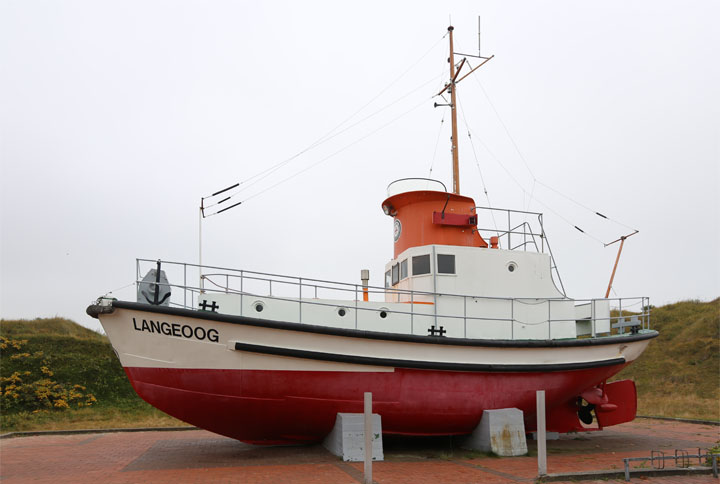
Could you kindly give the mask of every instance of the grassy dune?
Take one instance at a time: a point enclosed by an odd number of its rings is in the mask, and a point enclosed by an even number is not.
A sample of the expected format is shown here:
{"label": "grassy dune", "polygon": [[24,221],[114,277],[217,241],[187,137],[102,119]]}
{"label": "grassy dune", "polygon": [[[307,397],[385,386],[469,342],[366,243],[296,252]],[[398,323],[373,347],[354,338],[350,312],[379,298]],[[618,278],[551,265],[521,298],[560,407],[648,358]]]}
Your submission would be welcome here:
{"label": "grassy dune", "polygon": [[[62,318],[10,321],[0,320],[1,355],[0,366],[0,381],[2,385],[0,428],[4,431],[153,426],[176,426],[185,424],[162,413],[140,399],[133,390],[106,336]],[[14,374],[20,381],[8,381]],[[82,395],[82,398],[70,399],[74,395]],[[86,395],[92,395],[95,401],[90,400]]]}
{"label": "grassy dune", "polygon": [[720,420],[720,297],[710,302],[684,301],[656,308],[651,311],[651,328],[660,332],[660,336],[651,342],[647,349],[636,362],[625,369],[618,375],[617,379],[630,378],[635,380],[638,391],[638,415],[647,415]]}
{"label": "grassy dune", "polygon": [[[0,381],[2,385],[0,427],[4,431],[122,427],[153,427],[186,425],[148,405],[135,394],[107,338],[103,335],[61,318],[17,321],[0,320],[0,341],[3,345],[0,364]],[[661,416],[720,420],[720,298],[710,302],[685,301],[653,309],[651,326],[662,334],[654,340],[639,360],[618,375],[616,379],[631,378],[636,381],[639,397],[639,414]],[[9,387],[12,374],[22,380]],[[60,399],[68,405],[58,405]]]}
{"label": "grassy dune", "polygon": [[68,337],[83,340],[97,341],[108,343],[107,337],[102,334],[82,326],[70,320],[62,318],[38,318],[33,320],[0,320],[0,335],[9,338],[21,338],[43,336]]}

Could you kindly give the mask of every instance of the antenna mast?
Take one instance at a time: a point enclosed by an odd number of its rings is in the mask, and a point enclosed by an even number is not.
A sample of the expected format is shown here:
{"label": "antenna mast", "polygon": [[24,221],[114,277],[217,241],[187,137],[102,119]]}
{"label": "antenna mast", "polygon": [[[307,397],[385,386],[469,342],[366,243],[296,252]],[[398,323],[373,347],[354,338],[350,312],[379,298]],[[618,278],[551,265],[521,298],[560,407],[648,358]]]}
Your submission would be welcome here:
{"label": "antenna mast", "polygon": [[449,38],[449,44],[450,53],[449,57],[450,71],[450,83],[448,88],[451,95],[451,106],[452,132],[451,144],[452,148],[453,176],[453,193],[460,194],[459,177],[459,158],[458,149],[456,95],[455,82],[456,72],[454,58],[453,32],[454,26],[448,26]]}
{"label": "antenna mast", "polygon": [[[452,135],[451,142],[453,177],[453,193],[460,194],[459,167],[458,138],[457,131],[457,111],[456,88],[457,84],[495,56],[485,57],[481,56],[479,51],[477,56],[468,54],[457,53],[464,57],[456,68],[453,35],[454,28],[452,25],[448,27],[449,41],[449,56],[448,61],[450,65],[450,80],[437,95],[439,96],[447,92],[451,95],[450,104],[444,104],[435,103],[434,107],[445,106],[451,107]],[[458,79],[460,73],[467,60],[467,56],[482,59],[482,62]]]}

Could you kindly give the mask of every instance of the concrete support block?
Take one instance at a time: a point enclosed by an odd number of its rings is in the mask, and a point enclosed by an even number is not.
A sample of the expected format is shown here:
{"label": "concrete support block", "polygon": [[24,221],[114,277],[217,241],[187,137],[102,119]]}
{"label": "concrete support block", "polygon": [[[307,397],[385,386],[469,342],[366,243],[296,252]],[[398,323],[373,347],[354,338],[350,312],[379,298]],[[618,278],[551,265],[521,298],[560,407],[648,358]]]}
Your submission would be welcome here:
{"label": "concrete support block", "polygon": [[479,423],[470,437],[466,439],[462,446],[469,449],[493,453],[500,456],[517,456],[524,455],[528,452],[522,411],[514,408],[507,409],[485,410]]}
{"label": "concrete support block", "polygon": [[[337,413],[336,422],[334,428],[326,437],[323,442],[323,446],[333,454],[342,457],[344,461],[360,462],[364,460],[365,452],[364,414],[360,413],[356,414],[352,413]],[[375,461],[383,461],[384,459],[382,440],[382,433],[381,418],[379,414],[372,414],[372,459]]]}

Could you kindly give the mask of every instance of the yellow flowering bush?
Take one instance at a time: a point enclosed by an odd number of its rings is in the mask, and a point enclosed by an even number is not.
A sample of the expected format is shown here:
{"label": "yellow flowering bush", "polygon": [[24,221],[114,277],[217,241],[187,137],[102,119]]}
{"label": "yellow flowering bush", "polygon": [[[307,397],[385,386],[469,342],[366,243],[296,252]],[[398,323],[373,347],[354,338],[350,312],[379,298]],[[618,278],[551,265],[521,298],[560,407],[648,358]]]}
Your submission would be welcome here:
{"label": "yellow flowering bush", "polygon": [[11,340],[7,338],[0,336],[0,350],[5,350],[12,347],[17,350],[21,350],[21,345],[25,344],[29,341],[25,340]]}
{"label": "yellow flowering bush", "polygon": [[0,354],[2,358],[7,357],[7,353],[15,353],[8,357],[12,360],[42,360],[40,371],[41,375],[34,376],[32,371],[14,371],[10,376],[0,377],[0,411],[31,411],[35,413],[41,413],[50,410],[65,410],[72,406],[79,407],[91,406],[97,402],[96,398],[90,393],[85,393],[86,389],[83,385],[66,385],[50,379],[55,374],[50,368],[50,361],[43,358],[44,354],[40,351],[32,355],[21,350],[28,340],[14,340],[0,336]]}

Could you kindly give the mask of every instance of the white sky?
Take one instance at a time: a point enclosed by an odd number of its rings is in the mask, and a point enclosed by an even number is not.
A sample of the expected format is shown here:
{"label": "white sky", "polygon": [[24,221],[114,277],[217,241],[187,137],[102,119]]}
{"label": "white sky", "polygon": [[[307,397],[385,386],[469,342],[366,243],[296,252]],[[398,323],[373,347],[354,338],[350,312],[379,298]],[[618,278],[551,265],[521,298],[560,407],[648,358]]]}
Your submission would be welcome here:
{"label": "white sky", "polygon": [[[459,86],[460,98],[493,206],[546,212],[546,227],[569,297],[603,297],[616,252],[571,228],[556,213],[607,242],[627,232],[626,228],[600,219],[535,182],[513,145],[514,141],[536,179],[601,213],[641,230],[625,244],[614,287],[618,296],[649,296],[655,305],[691,298],[707,300],[720,296],[720,69],[718,61],[720,3],[713,1],[527,1],[413,2],[47,1],[5,0],[0,3],[0,294],[0,318],[30,318],[60,315],[97,329],[97,322],[84,314],[86,306],[99,295],[134,282],[136,257],[197,262],[197,209],[200,197],[247,178],[301,151],[372,100],[354,121],[393,105],[296,159],[243,194],[238,201],[321,161],[319,165],[203,224],[204,263],[357,283],[361,268],[370,268],[373,284],[381,285],[384,264],[392,255],[392,222],[380,209],[387,184],[397,178],[432,175],[450,185],[448,114],[433,164],[432,160],[444,108],[432,108],[446,68],[448,16],[455,26],[456,51],[477,54],[477,15],[482,15],[482,54],[497,56]],[[461,191],[487,206],[473,152],[460,117]],[[132,287],[114,294],[134,300]],[[512,137],[508,137],[492,107],[496,109]]]}

